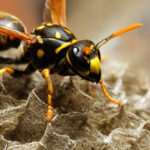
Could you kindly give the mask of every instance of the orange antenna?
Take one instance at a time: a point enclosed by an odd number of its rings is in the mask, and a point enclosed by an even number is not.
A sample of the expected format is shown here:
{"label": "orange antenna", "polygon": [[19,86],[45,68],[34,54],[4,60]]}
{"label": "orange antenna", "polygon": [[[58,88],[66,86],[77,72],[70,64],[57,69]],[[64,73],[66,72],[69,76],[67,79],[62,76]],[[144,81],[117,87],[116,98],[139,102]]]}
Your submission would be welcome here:
{"label": "orange antenna", "polygon": [[142,24],[138,23],[136,24],[134,24],[129,26],[117,31],[117,32],[114,33],[102,40],[96,45],[96,48],[100,48],[101,46],[105,44],[110,40],[116,37],[129,31],[133,30],[137,28],[142,27]]}
{"label": "orange antenna", "polygon": [[[110,40],[113,38],[117,37],[118,36],[134,29],[138,28],[142,26],[142,24],[136,23],[138,24],[134,24],[124,28],[120,30],[119,30],[106,38],[100,41],[96,46],[96,48],[100,48],[103,44],[105,44]],[[99,82],[101,86],[103,92],[106,98],[113,103],[117,104],[119,107],[121,104],[121,102],[115,99],[111,98],[111,97],[108,93],[103,83],[102,77],[101,80]]]}
{"label": "orange antenna", "polygon": [[11,36],[22,40],[32,44],[37,42],[37,41],[40,39],[36,38],[36,36],[32,35],[22,32],[15,30],[9,28],[4,26],[0,26],[0,32],[1,34],[5,34]]}

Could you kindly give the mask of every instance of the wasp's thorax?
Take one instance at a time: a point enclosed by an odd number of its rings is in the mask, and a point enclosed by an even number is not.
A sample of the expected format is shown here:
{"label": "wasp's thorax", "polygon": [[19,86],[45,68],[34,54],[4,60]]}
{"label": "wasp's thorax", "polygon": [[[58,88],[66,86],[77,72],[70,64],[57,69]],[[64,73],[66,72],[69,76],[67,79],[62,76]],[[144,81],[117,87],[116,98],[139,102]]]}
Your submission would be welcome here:
{"label": "wasp's thorax", "polygon": [[96,49],[95,45],[92,41],[86,40],[81,40],[83,41],[79,41],[70,47],[66,55],[66,61],[67,63],[73,70],[75,72],[81,77],[84,79],[94,82],[99,82],[101,77],[100,60],[100,53],[98,49]]}

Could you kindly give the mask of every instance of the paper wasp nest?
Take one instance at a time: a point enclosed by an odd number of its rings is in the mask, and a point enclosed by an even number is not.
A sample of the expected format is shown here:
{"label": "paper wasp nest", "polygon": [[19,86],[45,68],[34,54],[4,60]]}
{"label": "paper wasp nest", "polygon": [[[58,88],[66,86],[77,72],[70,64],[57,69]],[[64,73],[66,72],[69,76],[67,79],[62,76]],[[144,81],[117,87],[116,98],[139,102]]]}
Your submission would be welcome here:
{"label": "paper wasp nest", "polygon": [[[149,82],[145,75],[138,70],[133,67],[130,62],[114,61],[109,62],[109,59],[107,63],[102,64],[103,71],[102,73],[107,89],[111,96],[121,101],[123,105],[118,109],[115,104],[110,103],[104,96],[99,85],[89,83],[89,82],[82,80],[77,76],[73,77],[64,77],[57,75],[53,75],[52,78],[54,89],[53,101],[54,111],[54,117],[51,122],[47,124],[45,119],[47,108],[47,93],[45,80],[44,80],[39,72],[37,72],[30,76],[19,78],[13,78],[6,74],[1,78],[0,87],[0,150],[8,149],[9,150],[62,150],[146,150],[150,149],[150,89]],[[91,88],[93,88],[97,96],[93,97],[92,98]],[[18,67],[22,68],[25,66],[20,66]]]}

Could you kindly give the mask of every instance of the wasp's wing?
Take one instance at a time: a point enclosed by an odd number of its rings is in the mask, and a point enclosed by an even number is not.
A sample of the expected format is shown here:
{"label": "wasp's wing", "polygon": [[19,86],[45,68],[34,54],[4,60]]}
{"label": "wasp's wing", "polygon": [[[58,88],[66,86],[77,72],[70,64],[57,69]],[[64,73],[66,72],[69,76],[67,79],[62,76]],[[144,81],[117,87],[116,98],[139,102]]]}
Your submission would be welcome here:
{"label": "wasp's wing", "polygon": [[0,26],[0,32],[1,34],[5,34],[13,37],[16,38],[20,39],[27,42],[28,43],[34,43],[38,42],[39,39],[34,35],[29,34],[15,30],[9,28],[4,26]]}
{"label": "wasp's wing", "polygon": [[[51,19],[54,24],[63,25],[61,26],[66,26],[66,0],[47,0],[48,6],[50,6],[50,7],[49,11],[51,15]],[[11,29],[7,27],[1,26],[0,27],[0,32],[1,34],[5,34],[22,40],[27,42],[28,43],[36,43],[40,41],[40,39],[34,35],[29,34],[22,32]]]}
{"label": "wasp's wing", "polygon": [[44,14],[44,21],[48,22],[50,21],[54,24],[63,25],[61,26],[66,26],[66,0],[47,0],[46,3]]}

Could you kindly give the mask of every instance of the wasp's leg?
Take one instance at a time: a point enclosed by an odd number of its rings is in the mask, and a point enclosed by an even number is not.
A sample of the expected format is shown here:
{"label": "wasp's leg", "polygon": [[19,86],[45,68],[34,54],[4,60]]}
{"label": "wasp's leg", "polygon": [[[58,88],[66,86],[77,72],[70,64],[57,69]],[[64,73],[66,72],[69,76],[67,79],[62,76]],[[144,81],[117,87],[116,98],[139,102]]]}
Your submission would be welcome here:
{"label": "wasp's leg", "polygon": [[46,119],[49,123],[51,120],[53,115],[52,100],[53,88],[52,83],[50,77],[50,70],[48,69],[43,69],[42,74],[45,79],[47,83],[48,95],[48,107]]}
{"label": "wasp's leg", "polygon": [[117,104],[119,107],[121,104],[121,102],[115,99],[112,99],[107,92],[105,87],[103,83],[103,82],[102,78],[99,83],[100,83],[102,90],[107,99],[113,103]]}
{"label": "wasp's leg", "polygon": [[5,72],[9,74],[14,77],[21,77],[23,75],[28,75],[32,73],[36,70],[33,66],[32,64],[29,64],[25,70],[23,71],[18,70],[10,68],[11,67],[5,67],[1,69],[0,70],[0,76],[4,74]]}

